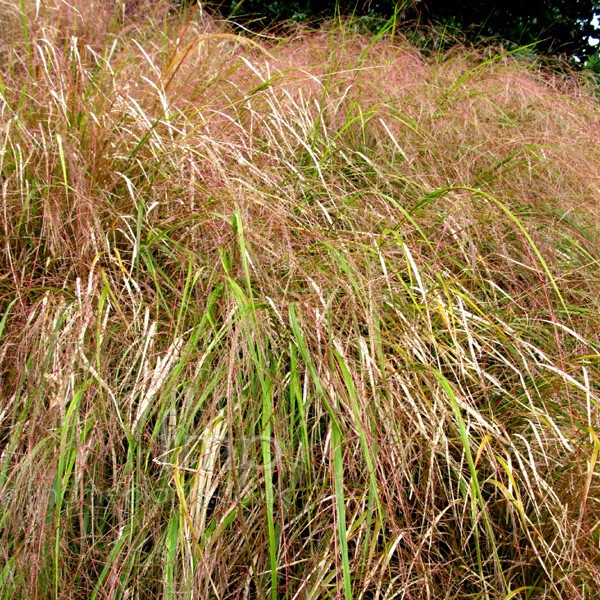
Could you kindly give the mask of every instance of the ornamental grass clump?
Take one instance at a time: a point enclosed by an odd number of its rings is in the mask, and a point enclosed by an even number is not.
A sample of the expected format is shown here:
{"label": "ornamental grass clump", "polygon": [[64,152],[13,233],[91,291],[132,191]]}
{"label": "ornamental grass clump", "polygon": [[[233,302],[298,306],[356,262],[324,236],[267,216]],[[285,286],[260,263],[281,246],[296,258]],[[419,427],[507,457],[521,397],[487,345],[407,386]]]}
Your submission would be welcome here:
{"label": "ornamental grass clump", "polygon": [[164,2],[128,3],[9,0],[0,5],[0,184],[1,188],[0,355],[0,598],[269,598],[594,599],[600,594],[599,416],[600,302],[600,111],[592,90],[573,73],[546,70],[517,52],[461,47],[427,57],[392,27],[375,38],[356,33],[351,20],[287,35],[243,36],[197,9],[181,14]]}

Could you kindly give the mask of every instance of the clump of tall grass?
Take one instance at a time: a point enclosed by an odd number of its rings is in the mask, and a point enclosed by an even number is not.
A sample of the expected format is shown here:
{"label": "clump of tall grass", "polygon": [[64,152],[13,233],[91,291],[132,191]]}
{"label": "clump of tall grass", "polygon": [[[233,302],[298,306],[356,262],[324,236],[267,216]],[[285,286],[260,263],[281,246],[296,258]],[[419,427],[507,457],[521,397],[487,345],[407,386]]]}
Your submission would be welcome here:
{"label": "clump of tall grass", "polygon": [[167,4],[9,0],[0,5],[0,167],[2,243],[0,353],[3,402],[0,408],[0,594],[2,598],[487,598],[596,598],[600,593],[598,464],[600,323],[599,230],[600,111],[584,84],[497,49],[474,51],[461,48],[427,59],[392,29],[376,37],[359,36],[348,22],[283,39],[238,37],[196,9],[181,16]]}

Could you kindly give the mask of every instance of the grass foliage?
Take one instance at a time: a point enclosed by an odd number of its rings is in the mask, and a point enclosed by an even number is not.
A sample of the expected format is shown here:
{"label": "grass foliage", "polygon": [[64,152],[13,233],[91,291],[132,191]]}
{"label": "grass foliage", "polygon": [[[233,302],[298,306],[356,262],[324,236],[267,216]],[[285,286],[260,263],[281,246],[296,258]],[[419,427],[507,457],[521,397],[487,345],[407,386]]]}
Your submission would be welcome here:
{"label": "grass foliage", "polygon": [[284,39],[239,37],[197,10],[180,15],[159,1],[115,5],[101,0],[3,0],[0,7],[0,219],[2,231],[0,286],[0,598],[143,599],[219,598],[596,599],[600,596],[599,412],[600,388],[600,114],[595,96],[574,75],[546,72],[523,54],[461,48],[426,58],[390,27],[375,38],[356,33],[351,22],[338,22],[314,32],[300,30]]}

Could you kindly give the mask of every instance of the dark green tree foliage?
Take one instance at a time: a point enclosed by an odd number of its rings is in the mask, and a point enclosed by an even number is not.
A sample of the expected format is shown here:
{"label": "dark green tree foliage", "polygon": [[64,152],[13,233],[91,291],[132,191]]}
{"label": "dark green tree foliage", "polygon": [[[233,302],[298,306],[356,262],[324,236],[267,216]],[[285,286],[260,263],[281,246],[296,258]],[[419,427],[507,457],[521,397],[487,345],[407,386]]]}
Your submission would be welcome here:
{"label": "dark green tree foliage", "polygon": [[584,60],[595,53],[595,48],[589,44],[588,37],[599,34],[592,24],[594,14],[600,12],[600,0],[505,0],[501,1],[477,0],[409,0],[399,3],[392,0],[285,0],[225,0],[218,4],[213,2],[207,5],[219,9],[222,14],[254,23],[257,27],[268,27],[285,20],[309,21],[318,18],[330,18],[337,12],[358,17],[371,24],[376,24],[379,19],[389,19],[396,10],[401,21],[418,26],[434,25],[449,28],[452,33],[463,35],[474,41],[490,38],[518,45],[536,44],[536,51],[544,55],[564,55]]}
{"label": "dark green tree foliage", "polygon": [[492,2],[488,0],[456,0],[452,3],[445,0],[427,0],[417,5],[420,15],[427,21],[453,25],[471,38],[494,37],[520,45],[536,44],[536,49],[540,54],[549,55],[561,54],[582,59],[594,54],[595,48],[589,44],[589,37],[599,34],[592,24],[593,15],[600,11],[600,3],[596,0],[507,0]]}

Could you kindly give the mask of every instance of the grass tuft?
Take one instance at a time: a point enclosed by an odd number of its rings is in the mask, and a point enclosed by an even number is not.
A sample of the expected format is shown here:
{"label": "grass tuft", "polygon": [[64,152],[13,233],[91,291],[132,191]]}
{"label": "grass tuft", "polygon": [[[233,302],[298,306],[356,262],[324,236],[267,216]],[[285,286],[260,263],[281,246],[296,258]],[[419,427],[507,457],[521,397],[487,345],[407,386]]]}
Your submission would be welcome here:
{"label": "grass tuft", "polygon": [[460,47],[426,58],[391,23],[375,37],[360,34],[342,20],[316,30],[297,29],[288,37],[240,37],[199,9],[178,12],[169,3],[7,0],[0,5],[0,219],[2,230],[0,292],[0,598],[270,598],[594,599],[600,596],[599,414],[600,388],[600,181],[600,114],[594,92],[573,74],[548,72],[520,52]]}

